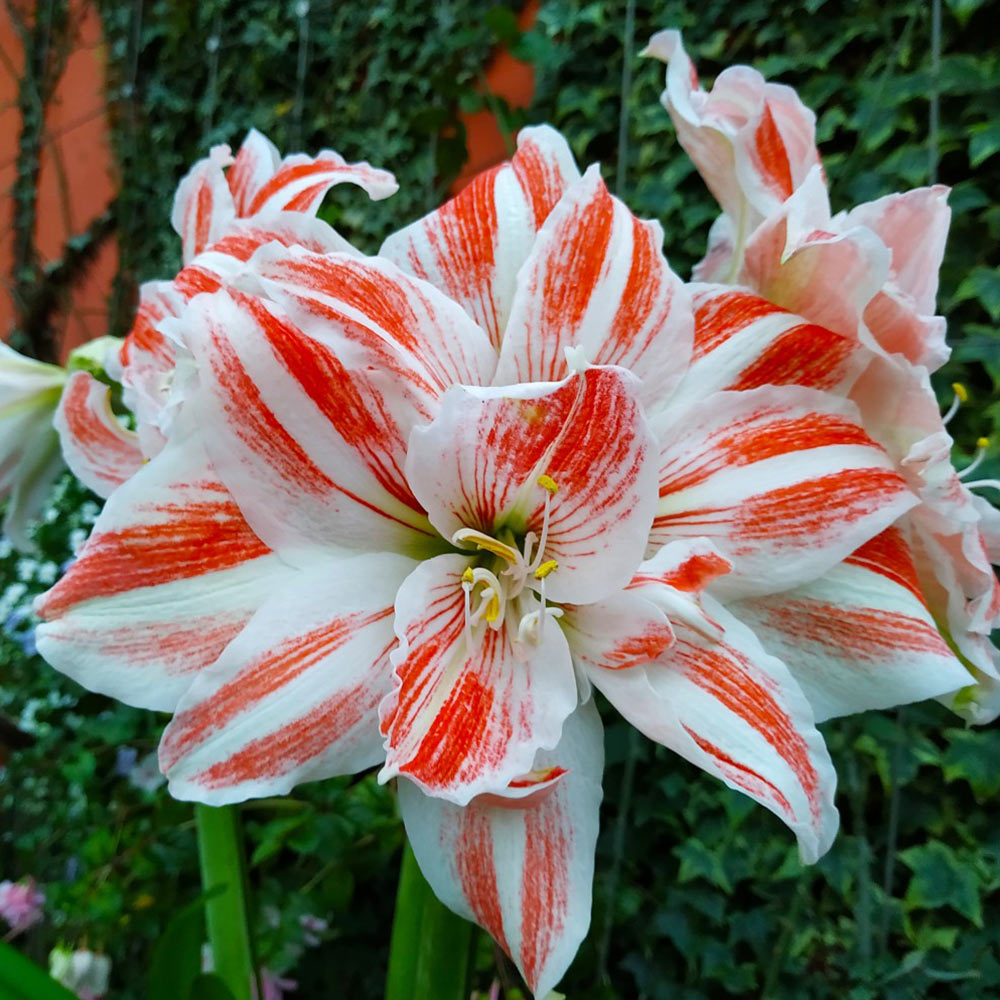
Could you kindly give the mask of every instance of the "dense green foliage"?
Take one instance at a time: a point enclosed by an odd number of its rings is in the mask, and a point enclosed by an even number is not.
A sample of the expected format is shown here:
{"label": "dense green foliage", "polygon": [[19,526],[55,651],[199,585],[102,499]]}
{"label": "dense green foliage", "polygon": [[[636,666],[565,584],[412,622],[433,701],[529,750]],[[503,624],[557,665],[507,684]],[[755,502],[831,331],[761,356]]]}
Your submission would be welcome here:
{"label": "dense green foliage", "polygon": [[[842,833],[831,853],[811,871],[800,868],[789,831],[767,813],[661,749],[634,740],[611,715],[593,930],[562,988],[573,1000],[644,997],[683,1000],[718,996],[839,998],[984,997],[1000,991],[1000,773],[1000,730],[969,731],[933,704],[825,725],[841,779]],[[502,104],[476,90],[488,51],[500,39],[537,67],[536,102],[525,112],[500,108],[510,130],[524,121],[549,121],[566,132],[582,164],[596,159],[615,178],[625,3],[545,0],[535,29],[519,37],[510,11],[485,2],[314,3],[310,9],[260,0],[129,4],[104,0],[115,146],[122,170],[120,324],[126,324],[135,282],[174,273],[178,243],[166,223],[175,182],[211,142],[237,141],[253,123],[284,149],[329,147],[392,169],[401,181],[400,195],[373,207],[357,191],[336,190],[323,213],[366,249],[437,202],[462,164],[464,146],[457,109]],[[961,452],[982,433],[1000,441],[1000,204],[1000,129],[996,121],[1000,56],[992,42],[1000,3],[954,0],[944,5],[941,66],[932,70],[929,3],[868,1],[728,2],[637,4],[636,49],[657,28],[679,25],[706,81],[725,65],[743,60],[792,85],[816,109],[835,210],[937,177],[953,186],[954,222],[940,292],[956,351],[939,384],[966,380],[974,401],[956,419]],[[10,758],[1,791],[0,878],[34,873],[48,893],[47,921],[19,940],[39,961],[56,940],[106,948],[115,961],[113,998],[139,1000],[151,964],[173,914],[200,893],[192,810],[163,792],[138,789],[115,769],[121,746],[152,752],[165,719],[90,695],[31,655],[29,599],[49,585],[97,513],[96,505],[67,477],[37,533],[42,555],[29,561],[5,550],[0,559],[1,709],[37,735],[37,745]],[[287,800],[252,803],[244,808],[262,962],[299,980],[301,998],[381,996],[401,836],[391,792],[368,777],[309,785]],[[635,211],[665,223],[668,256],[682,275],[700,257],[715,209],[658,103],[663,66],[635,59],[623,193]],[[299,918],[308,912],[330,919],[320,944],[306,948]],[[495,971],[494,949],[481,937],[476,985],[485,991]],[[929,148],[929,102],[935,92],[941,101],[936,156]],[[997,450],[982,471],[998,475]]]}

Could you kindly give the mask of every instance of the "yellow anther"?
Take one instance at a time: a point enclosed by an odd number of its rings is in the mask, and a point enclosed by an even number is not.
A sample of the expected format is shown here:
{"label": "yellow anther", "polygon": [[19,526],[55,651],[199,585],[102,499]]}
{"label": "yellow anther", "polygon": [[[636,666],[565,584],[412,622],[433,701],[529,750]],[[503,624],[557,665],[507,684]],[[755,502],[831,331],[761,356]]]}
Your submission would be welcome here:
{"label": "yellow anther", "polygon": [[519,554],[517,549],[475,529],[462,528],[455,532],[452,537],[452,543],[456,545],[463,545],[469,543],[474,544],[478,549],[487,551],[499,557],[511,564],[517,563]]}
{"label": "yellow anther", "polygon": [[976,447],[980,449],[985,449],[989,448],[990,443],[990,439],[987,437],[979,437],[976,442]]}
{"label": "yellow anther", "polygon": [[470,584],[474,584],[474,575],[473,571],[471,567],[467,567],[463,573],[461,578],[463,583]]}
{"label": "yellow anther", "polygon": [[484,616],[485,620],[489,623],[495,622],[499,618],[500,604],[498,596],[494,594],[488,601]]}
{"label": "yellow anther", "polygon": [[964,384],[959,382],[952,383],[952,388],[956,396],[962,404],[968,401],[968,391]]}
{"label": "yellow anther", "polygon": [[549,575],[559,567],[557,561],[553,559],[545,561],[535,569],[534,574],[535,579],[541,580]]}
{"label": "yellow anther", "polygon": [[546,490],[550,495],[554,496],[558,490],[558,484],[551,477],[546,474],[542,474],[537,481],[539,486]]}

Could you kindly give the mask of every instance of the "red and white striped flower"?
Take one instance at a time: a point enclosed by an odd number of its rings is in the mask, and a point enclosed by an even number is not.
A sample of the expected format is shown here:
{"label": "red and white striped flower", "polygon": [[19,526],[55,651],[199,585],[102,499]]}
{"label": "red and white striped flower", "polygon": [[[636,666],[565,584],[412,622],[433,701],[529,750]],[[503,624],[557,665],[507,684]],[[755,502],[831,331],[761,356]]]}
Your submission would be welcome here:
{"label": "red and white striped flower", "polygon": [[663,32],[651,44],[649,52],[669,61],[664,99],[683,143],[723,210],[695,276],[725,283],[696,286],[695,362],[689,377],[700,388],[707,375],[715,385],[741,388],[766,381],[808,386],[851,397],[866,433],[882,445],[920,503],[885,532],[812,581],[783,592],[744,596],[730,608],[788,663],[821,718],[942,695],[972,721],[988,721],[1000,712],[1000,655],[988,636],[1000,622],[1000,586],[992,567],[999,514],[968,489],[950,462],[951,445],[927,375],[947,359],[944,318],[934,315],[938,276],[950,215],[942,185],[896,194],[832,216],[818,153],[813,145],[811,116],[786,91],[743,66],[724,70],[709,95],[702,91],[676,32]]}
{"label": "red and white striped flower", "polygon": [[126,430],[111,412],[109,389],[86,371],[73,375],[61,402],[57,425],[65,459],[79,479],[104,498],[162,449],[180,409],[191,374],[191,356],[182,332],[172,325],[192,296],[213,291],[243,267],[255,250],[269,242],[301,246],[319,252],[339,251],[354,252],[349,243],[315,215],[328,189],[343,182],[358,185],[376,201],[394,194],[398,186],[390,173],[365,163],[348,163],[338,154],[326,149],[314,157],[296,153],[282,158],[271,142],[255,129],[251,129],[234,159],[227,144],[214,147],[208,157],[198,161],[180,183],[175,196],[171,221],[182,242],[184,268],[170,281],[150,281],[141,286],[137,315],[129,335],[104,360],[110,375],[122,384],[124,403],[135,418],[135,432]]}
{"label": "red and white striped flower", "polygon": [[399,778],[404,819],[419,862],[442,899],[481,923],[507,949],[538,996],[557,983],[587,929],[600,789],[600,722],[588,694],[593,684],[638,728],[777,812],[796,832],[806,860],[823,854],[835,833],[834,774],[809,703],[786,666],[713,596],[754,599],[814,581],[890,525],[916,502],[884,451],[863,432],[853,405],[828,390],[854,369],[851,344],[810,387],[773,372],[804,363],[758,349],[734,380],[692,338],[691,300],[662,257],[660,226],[637,219],[606,190],[595,167],[580,176],[561,136],[540,127],[522,131],[514,160],[482,175],[445,207],[392,236],[376,258],[271,243],[255,251],[244,272],[186,304],[181,323],[192,358],[192,385],[166,447],[112,494],[90,540],[63,580],[39,600],[38,648],[52,663],[91,687],[135,704],[174,711],[159,754],[175,795],[219,803],[284,792],[298,782],[382,764],[381,779]]}

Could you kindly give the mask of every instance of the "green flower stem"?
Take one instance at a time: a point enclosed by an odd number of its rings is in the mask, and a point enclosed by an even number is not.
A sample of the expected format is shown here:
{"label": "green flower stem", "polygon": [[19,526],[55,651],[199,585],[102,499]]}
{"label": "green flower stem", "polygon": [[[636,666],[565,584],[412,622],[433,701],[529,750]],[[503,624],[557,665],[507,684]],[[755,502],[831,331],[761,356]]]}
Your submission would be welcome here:
{"label": "green flower stem", "polygon": [[453,913],[438,900],[421,873],[408,842],[402,858],[391,941],[385,1000],[466,1000],[474,926]]}
{"label": "green flower stem", "polygon": [[235,1000],[252,1000],[252,985],[255,975],[247,902],[247,883],[242,834],[238,811],[235,806],[215,807],[196,804],[195,809],[202,883],[205,891],[211,894],[205,903],[208,937],[212,952],[215,972],[225,983]]}

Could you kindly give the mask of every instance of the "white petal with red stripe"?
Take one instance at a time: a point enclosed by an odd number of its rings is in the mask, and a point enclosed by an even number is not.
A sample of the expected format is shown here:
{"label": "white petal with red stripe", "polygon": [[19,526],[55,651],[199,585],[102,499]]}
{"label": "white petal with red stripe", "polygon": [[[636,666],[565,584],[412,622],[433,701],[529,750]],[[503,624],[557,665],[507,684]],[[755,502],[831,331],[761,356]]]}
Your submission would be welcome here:
{"label": "white petal with red stripe", "polygon": [[390,261],[342,254],[324,254],[272,246],[262,248],[251,260],[243,283],[252,290],[258,290],[283,307],[296,325],[315,338],[333,346],[348,367],[356,369],[378,368],[400,380],[408,390],[424,399],[423,408],[428,420],[432,414],[437,396],[452,384],[488,384],[496,367],[496,354],[485,334],[458,305],[425,281],[411,277]]}
{"label": "white petal with red stripe", "polygon": [[247,191],[245,215],[250,217],[282,211],[293,211],[314,215],[331,187],[343,183],[350,183],[361,187],[374,200],[382,200],[394,194],[399,189],[393,174],[364,162],[349,163],[339,154],[330,150],[323,150],[313,157],[303,154],[292,154],[285,157],[272,176],[251,191]]}
{"label": "white petal with red stripe", "polygon": [[577,707],[577,684],[566,640],[559,626],[549,619],[539,631],[538,642],[518,640],[519,615],[509,607],[503,627],[497,630],[482,625],[475,631],[466,628],[466,608],[461,576],[471,562],[466,556],[441,555],[421,563],[402,585],[396,600],[396,630],[401,646],[392,654],[397,688],[382,709],[382,727],[386,735],[386,762],[379,781],[402,775],[414,781],[425,791],[463,805],[480,793],[501,791],[512,779],[532,769],[537,750],[557,745],[565,718]]}
{"label": "white petal with red stripe", "polygon": [[548,125],[522,129],[518,137],[518,149],[511,161],[477,175],[467,187],[445,205],[387,238],[379,252],[418,277],[426,279],[452,299],[460,303],[479,326],[486,330],[495,348],[500,349],[514,293],[517,273],[530,252],[537,233],[566,188],[579,179],[579,173],[565,139]]}
{"label": "white petal with red stripe", "polygon": [[227,174],[227,181],[232,194],[237,216],[244,217],[252,215],[251,205],[255,194],[277,171],[281,161],[280,153],[275,145],[255,128],[250,128]]}
{"label": "white petal with red stripe", "polygon": [[746,66],[727,67],[716,79],[709,93],[700,87],[697,73],[682,44],[680,32],[668,30],[654,34],[645,53],[668,63],[665,89],[660,99],[671,115],[679,140],[723,210],[748,233],[799,187],[810,169],[820,161],[815,144],[815,116],[788,86],[766,82],[758,72]]}
{"label": "white petal with red stripe", "polygon": [[544,998],[560,981],[589,929],[595,848],[597,840],[603,764],[603,736],[600,718],[591,700],[568,717],[557,749],[538,754],[537,767],[555,766],[568,768],[541,801],[520,808],[491,805],[477,799],[464,808],[422,794],[410,781],[399,782],[399,800],[407,835],[421,870],[439,899],[458,914],[481,925],[514,961],[535,997]]}
{"label": "white petal with red stripe", "polygon": [[732,596],[777,592],[816,578],[913,507],[916,500],[884,451],[871,441],[858,422],[856,410],[850,402],[794,385],[718,394],[663,415],[661,435],[660,499],[650,536],[654,547],[680,537],[708,537],[733,567],[718,583],[718,591]]}
{"label": "white petal with red stripe", "polygon": [[54,420],[54,425],[59,435],[64,459],[76,477],[99,496],[106,497],[142,467],[143,458],[136,433],[125,428],[115,416],[111,408],[109,387],[86,372],[79,371],[71,375],[64,389]]}
{"label": "white petal with red stripe", "polygon": [[389,654],[397,643],[393,627],[393,603],[399,586],[415,564],[401,556],[374,554],[338,561],[329,561],[296,576],[261,607],[213,665],[198,676],[179,704],[160,745],[160,762],[175,797],[219,804],[268,795],[282,795],[301,782],[360,771],[381,762],[384,756],[377,706],[392,687]]}
{"label": "white petal with red stripe", "polygon": [[890,528],[856,551],[817,581],[784,593],[733,603],[728,609],[753,629],[767,650],[785,661],[813,707],[818,721],[836,716],[896,706],[956,691],[972,682],[970,676],[943,640],[924,601],[908,547],[897,529]]}
{"label": "white petal with red stripe", "polygon": [[175,195],[171,216],[171,224],[182,240],[182,256],[185,264],[221,237],[237,215],[232,196],[223,169],[233,162],[229,145],[220,145],[212,148],[209,156],[198,161],[181,181]]}
{"label": "white petal with red stripe", "polygon": [[213,244],[179,272],[173,283],[178,292],[188,299],[201,292],[216,291],[224,281],[229,281],[244,269],[245,264],[259,248],[274,241],[286,247],[299,246],[317,253],[344,252],[358,254],[356,250],[331,227],[320,219],[294,212],[278,212],[261,219],[237,220],[227,229],[226,235]]}
{"label": "white petal with red stripe", "polygon": [[[703,597],[707,622],[702,630],[675,621],[676,641],[655,663],[620,672],[590,668],[587,675],[626,719],[651,738],[769,808],[796,832],[803,861],[814,862],[828,850],[837,831],[838,817],[833,802],[836,774],[808,702],[784,663],[766,652],[752,632],[710,597]],[[708,636],[713,625],[723,630],[720,639]]]}
{"label": "white petal with red stripe", "polygon": [[284,586],[292,573],[251,531],[229,493],[218,480],[196,438],[174,442],[114,492],[106,504],[85,547],[58,584],[36,600],[36,611],[43,620],[37,631],[38,649],[47,661],[88,688],[136,706],[171,711],[196,674],[214,660],[268,595]]}
{"label": "white petal with red stripe", "polygon": [[640,220],[607,191],[596,165],[589,168],[578,183],[569,188],[549,215],[517,280],[517,288],[502,344],[495,384],[559,380],[567,374],[566,348],[579,347],[593,365],[618,365],[632,371],[643,381],[639,396],[646,405],[662,399],[679,380],[687,365],[691,347],[693,323],[688,295],[662,254],[663,232],[658,222]]}
{"label": "white petal with red stripe", "polygon": [[254,297],[222,291],[193,299],[183,319],[198,362],[200,388],[192,399],[213,462],[257,534],[292,563],[308,563],[322,547],[391,551],[409,551],[436,537],[407,485],[402,469],[410,425],[423,415],[404,395],[405,388],[387,372],[348,370],[328,346],[304,335],[272,305]]}
{"label": "white petal with red stripe", "polygon": [[[430,425],[413,430],[406,459],[407,478],[433,524],[446,539],[462,528],[473,528],[493,537],[504,530],[545,534],[544,559],[557,561],[559,567],[545,579],[550,599],[582,604],[598,600],[624,587],[641,560],[656,499],[656,444],[635,396],[636,379],[618,368],[591,368],[562,382],[487,388],[454,387],[445,395],[440,414]],[[558,487],[552,496],[538,484],[541,476],[550,477]]]}
{"label": "white petal with red stripe", "polygon": [[593,604],[567,607],[560,621],[569,642],[576,663],[584,663],[607,669],[625,669],[651,661],[672,644],[674,636],[667,614],[640,594],[630,590],[620,592]]}
{"label": "white petal with red stripe", "polygon": [[695,319],[694,347],[691,364],[673,397],[673,401],[702,399],[709,392],[720,390],[747,390],[769,385],[798,385],[845,395],[870,357],[857,342],[802,318],[749,291],[725,285],[696,285],[692,287]]}

